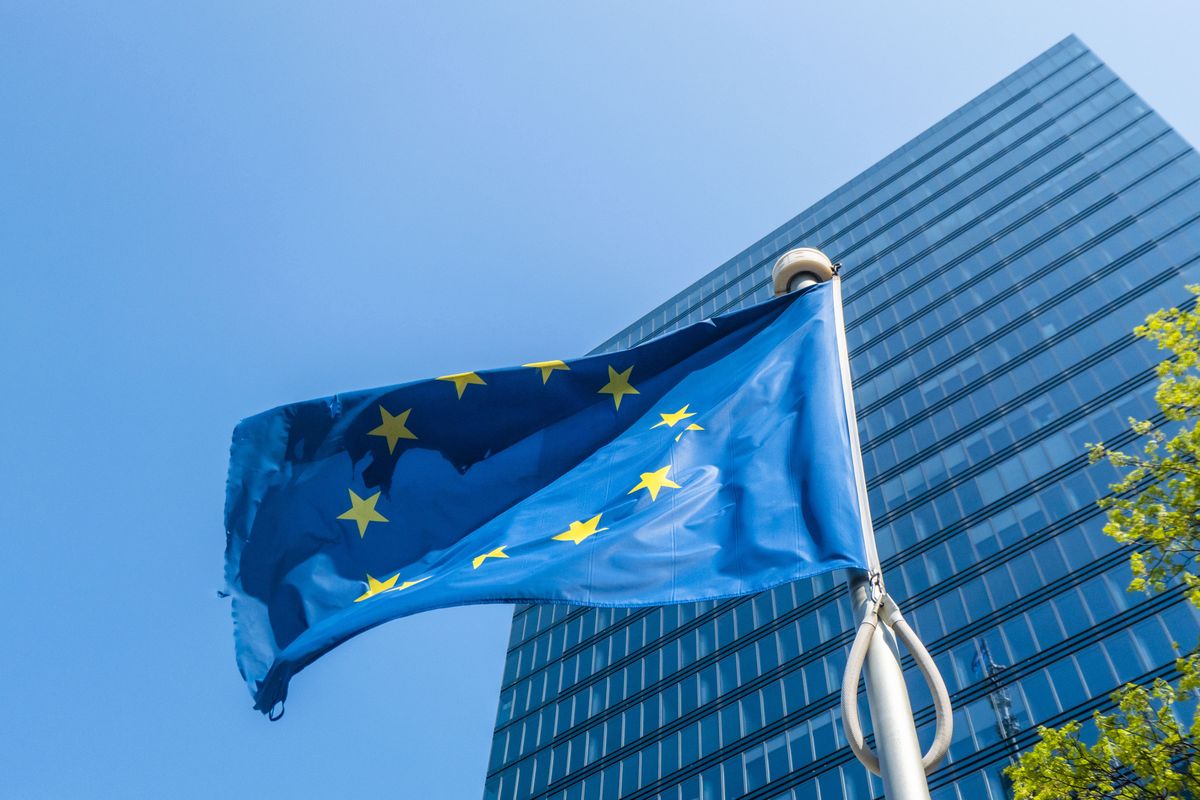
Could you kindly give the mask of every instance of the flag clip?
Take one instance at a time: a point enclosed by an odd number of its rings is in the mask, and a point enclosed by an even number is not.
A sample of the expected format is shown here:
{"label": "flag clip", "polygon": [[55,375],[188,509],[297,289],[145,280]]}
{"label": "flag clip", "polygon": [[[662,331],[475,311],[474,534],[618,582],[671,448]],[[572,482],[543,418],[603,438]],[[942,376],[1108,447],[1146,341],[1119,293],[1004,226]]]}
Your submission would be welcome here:
{"label": "flag clip", "polygon": [[868,600],[872,607],[878,609],[886,596],[886,591],[884,587],[881,571],[876,570],[868,573]]}

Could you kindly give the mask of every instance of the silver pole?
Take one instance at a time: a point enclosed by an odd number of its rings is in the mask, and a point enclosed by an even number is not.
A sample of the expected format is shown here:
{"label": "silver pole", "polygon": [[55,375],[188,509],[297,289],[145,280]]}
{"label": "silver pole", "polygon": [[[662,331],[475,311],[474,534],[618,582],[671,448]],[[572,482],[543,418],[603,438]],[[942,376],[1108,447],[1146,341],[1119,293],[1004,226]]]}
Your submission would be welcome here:
{"label": "silver pole", "polygon": [[[889,800],[929,800],[930,796],[912,711],[893,635],[882,623],[876,627],[865,665],[868,700],[885,797]],[[871,596],[872,579],[878,583],[877,590],[882,591],[881,567],[873,531],[860,445],[845,332],[840,275],[836,274],[828,257],[813,248],[798,248],[782,255],[773,269],[776,293],[783,294],[819,282],[832,279],[841,374],[862,526],[869,572],[852,571],[848,583],[857,621],[866,614]]]}

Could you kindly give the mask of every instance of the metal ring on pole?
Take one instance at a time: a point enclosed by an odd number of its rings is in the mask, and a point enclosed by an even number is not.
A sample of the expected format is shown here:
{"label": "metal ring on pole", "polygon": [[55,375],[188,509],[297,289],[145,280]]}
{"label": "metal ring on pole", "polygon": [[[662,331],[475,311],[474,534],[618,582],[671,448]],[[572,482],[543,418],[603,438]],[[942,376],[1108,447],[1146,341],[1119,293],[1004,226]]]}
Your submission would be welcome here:
{"label": "metal ring on pole", "polygon": [[858,685],[864,663],[876,629],[881,619],[911,653],[933,696],[936,715],[936,729],[933,743],[921,759],[925,774],[931,773],[941,762],[947,753],[952,736],[953,724],[952,712],[948,690],[932,658],[914,631],[903,618],[896,603],[885,593],[872,599],[860,624],[850,652],[841,688],[841,700],[843,727],[848,742],[856,757],[874,774],[880,775],[879,757],[866,745],[858,710]]}

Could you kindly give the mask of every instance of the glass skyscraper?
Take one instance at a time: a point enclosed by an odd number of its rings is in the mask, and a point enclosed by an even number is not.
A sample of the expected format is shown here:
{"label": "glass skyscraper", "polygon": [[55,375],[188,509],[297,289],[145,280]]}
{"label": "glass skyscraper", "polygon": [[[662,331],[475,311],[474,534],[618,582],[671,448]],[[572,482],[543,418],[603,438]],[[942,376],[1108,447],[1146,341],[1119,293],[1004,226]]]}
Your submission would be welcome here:
{"label": "glass skyscraper", "polygon": [[[1200,283],[1200,157],[1078,39],[1069,37],[605,343],[600,350],[629,346],[690,323],[769,298],[771,264],[795,246],[817,246],[844,267],[848,335],[872,511],[888,586],[938,662],[957,708],[948,762],[930,777],[934,799],[1006,797],[1000,770],[1033,741],[1037,724],[1056,725],[1109,706],[1108,695],[1122,683],[1173,675],[1173,640],[1190,647],[1200,633],[1197,616],[1176,589],[1152,596],[1127,593],[1129,549],[1104,536],[1097,502],[1118,474],[1106,464],[1088,465],[1086,443],[1131,446],[1127,418],[1161,420],[1153,399],[1157,353],[1129,333],[1152,310],[1189,302],[1185,284]],[[530,605],[515,610],[485,793],[487,800],[555,800],[740,798],[822,800],[878,797],[881,785],[857,763],[842,738],[837,689],[854,629],[843,574],[837,573],[744,598],[693,605],[623,610]],[[932,708],[910,661],[905,660],[922,742],[932,739]]]}

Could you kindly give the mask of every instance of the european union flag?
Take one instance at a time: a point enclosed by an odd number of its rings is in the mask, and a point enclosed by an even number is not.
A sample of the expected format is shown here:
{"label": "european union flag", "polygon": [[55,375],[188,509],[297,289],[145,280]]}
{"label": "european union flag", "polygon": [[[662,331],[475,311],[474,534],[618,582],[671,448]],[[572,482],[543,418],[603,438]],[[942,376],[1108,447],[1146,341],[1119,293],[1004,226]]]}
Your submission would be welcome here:
{"label": "european union flag", "polygon": [[680,330],[632,349],[567,361],[545,359],[516,368],[473,372],[288,405],[244,420],[234,431],[226,506],[226,579],[233,602],[237,661],[260,710],[269,712],[286,697],[288,681],[296,672],[339,643],[382,622],[426,610],[469,603],[547,602],[599,606],[641,606],[709,600],[751,593],[836,568],[866,567],[842,381],[832,285],[827,283]]}

